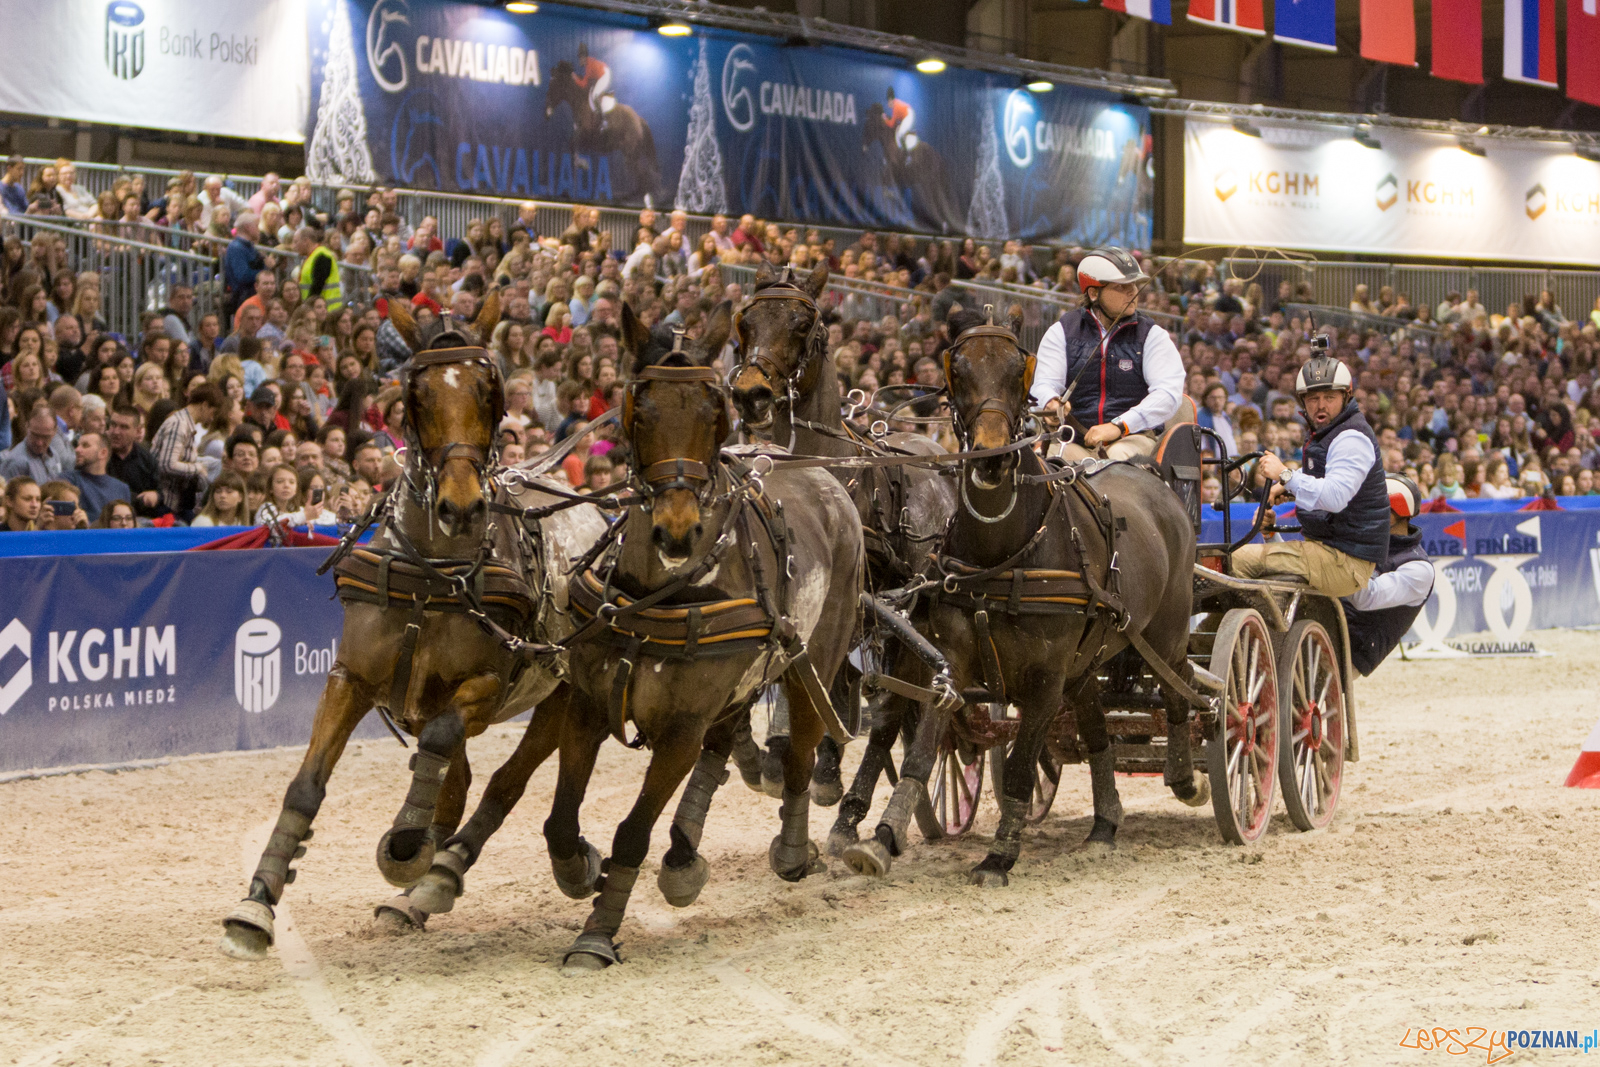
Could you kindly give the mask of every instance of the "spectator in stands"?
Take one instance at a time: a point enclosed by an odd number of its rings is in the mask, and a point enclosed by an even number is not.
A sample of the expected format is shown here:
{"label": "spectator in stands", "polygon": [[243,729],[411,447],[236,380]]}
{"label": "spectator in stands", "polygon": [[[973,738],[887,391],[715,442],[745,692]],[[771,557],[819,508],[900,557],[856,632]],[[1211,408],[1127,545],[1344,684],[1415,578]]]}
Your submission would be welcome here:
{"label": "spectator in stands", "polygon": [[4,525],[0,525],[0,532],[14,532],[31,531],[37,529],[43,499],[39,482],[29,475],[17,475],[6,480],[4,493],[5,507]]}
{"label": "spectator in stands", "polygon": [[162,504],[172,512],[186,518],[191,515],[206,486],[204,467],[199,460],[197,442],[202,428],[213,420],[222,404],[222,396],[215,386],[206,381],[192,390],[185,405],[172,413],[160,426],[154,437],[152,451],[156,456]]}
{"label": "spectator in stands", "polygon": [[251,196],[247,202],[249,210],[259,215],[267,203],[277,203],[280,199],[281,179],[279,175],[273,172],[269,172],[263,176],[261,184],[256,193]]}
{"label": "spectator in stands", "polygon": [[23,182],[26,167],[24,157],[18,154],[14,154],[8,159],[3,178],[0,182],[0,211],[6,214],[25,215],[28,210],[28,194]]}
{"label": "spectator in stands", "polygon": [[213,174],[205,179],[202,191],[199,195],[202,206],[200,221],[202,228],[209,228],[214,214],[219,208],[226,212],[230,218],[236,219],[248,210],[248,201],[224,183],[222,176]]}
{"label": "spectator in stands", "polygon": [[57,161],[57,180],[56,193],[64,212],[69,218],[80,219],[92,219],[97,206],[95,194],[76,184],[76,167],[71,161],[62,159]]}
{"label": "spectator in stands", "polygon": [[127,484],[107,473],[107,464],[110,457],[110,450],[107,438],[99,433],[83,433],[79,438],[75,448],[76,468],[67,474],[66,479],[79,489],[83,508],[90,523],[96,522],[105,506],[116,500],[130,500],[133,493]]}
{"label": "spectator in stands", "polygon": [[88,529],[89,519],[81,504],[81,494],[77,487],[65,480],[56,479],[41,486],[42,505],[38,521],[38,529],[61,530]]}
{"label": "spectator in stands", "polygon": [[233,471],[223,471],[209,487],[203,505],[190,525],[197,527],[228,526],[251,526],[251,516],[246,509],[246,497],[247,483],[242,475]]}
{"label": "spectator in stands", "polygon": [[257,216],[247,211],[239,216],[235,223],[234,237],[223,256],[224,287],[227,298],[225,313],[231,318],[235,310],[254,293],[258,275],[267,268],[267,262],[254,245],[260,236]]}
{"label": "spectator in stands", "polygon": [[107,474],[129,485],[130,499],[139,515],[153,519],[169,512],[161,504],[159,489],[159,470],[154,456],[144,444],[144,416],[142,410],[124,401],[113,408],[107,435],[110,451],[107,464]]}
{"label": "spectator in stands", "polygon": [[64,436],[59,433],[57,419],[47,402],[37,402],[25,420],[19,411],[17,417],[25,428],[25,435],[21,441],[0,455],[0,478],[12,478],[26,473],[41,485],[59,478],[73,469],[74,463],[72,448]]}
{"label": "spectator in stands", "polygon": [[99,520],[94,524],[96,528],[109,529],[132,529],[138,526],[137,518],[132,504],[125,500],[118,500],[112,502],[103,509]]}

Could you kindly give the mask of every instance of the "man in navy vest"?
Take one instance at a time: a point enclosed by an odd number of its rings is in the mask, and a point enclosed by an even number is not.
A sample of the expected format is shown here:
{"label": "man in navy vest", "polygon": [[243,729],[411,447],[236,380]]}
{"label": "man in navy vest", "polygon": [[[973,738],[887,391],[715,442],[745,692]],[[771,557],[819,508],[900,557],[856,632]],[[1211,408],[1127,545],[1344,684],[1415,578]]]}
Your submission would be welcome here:
{"label": "man in navy vest", "polygon": [[1121,248],[1110,247],[1093,250],[1078,265],[1078,282],[1086,300],[1083,308],[1067,312],[1047,330],[1039,345],[1031,396],[1036,404],[1058,411],[1065,405],[1088,431],[1082,441],[1066,445],[1061,454],[1070,461],[1088,458],[1101,448],[1110,459],[1128,459],[1152,455],[1165,422],[1179,409],[1185,380],[1181,357],[1168,331],[1135,310],[1141,286],[1150,280],[1130,253]]}
{"label": "man in navy vest", "polygon": [[1353,399],[1353,379],[1347,366],[1326,353],[1326,337],[1318,338],[1320,352],[1303,365],[1296,378],[1296,391],[1311,433],[1303,448],[1303,467],[1293,472],[1269,451],[1256,464],[1256,478],[1274,480],[1270,501],[1293,496],[1305,541],[1275,541],[1245,546],[1231,556],[1233,573],[1241,578],[1261,578],[1276,575],[1298,576],[1328,596],[1345,597],[1362,590],[1388,554],[1390,525],[1388,491],[1375,435]]}
{"label": "man in navy vest", "polygon": [[1377,569],[1365,588],[1342,601],[1347,623],[1352,664],[1364,676],[1369,675],[1397,646],[1422,610],[1433,590],[1436,572],[1422,543],[1422,532],[1409,521],[1418,513],[1422,493],[1410,479],[1400,475],[1388,475],[1387,482],[1391,520],[1388,557]]}

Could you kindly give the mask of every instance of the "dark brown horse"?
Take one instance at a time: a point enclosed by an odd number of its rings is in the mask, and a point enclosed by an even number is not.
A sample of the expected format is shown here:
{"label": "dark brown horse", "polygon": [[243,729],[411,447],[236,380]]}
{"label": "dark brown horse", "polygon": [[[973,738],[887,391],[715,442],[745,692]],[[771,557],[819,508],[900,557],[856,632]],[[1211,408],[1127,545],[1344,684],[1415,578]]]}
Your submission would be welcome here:
{"label": "dark brown horse", "polygon": [[603,117],[590,106],[587,92],[574,81],[574,71],[569,61],[561,60],[552,70],[546,96],[545,119],[549,121],[563,102],[569,106],[574,128],[572,146],[574,152],[591,154],[616,153],[623,157],[629,170],[630,188],[618,189],[619,195],[647,197],[656,193],[661,180],[657,151],[649,124],[632,108],[619,102]]}
{"label": "dark brown horse", "polygon": [[[990,854],[971,872],[975,885],[1004,885],[1015,862],[1047,732],[1066,702],[1089,753],[1095,818],[1088,842],[1109,849],[1122,817],[1106,720],[1097,700],[1097,671],[1138,636],[1185,685],[1193,679],[1186,656],[1196,538],[1179,498],[1151,471],[1128,463],[1112,463],[1091,474],[1080,468],[1052,472],[1030,447],[963,463],[959,506],[940,549],[939,566],[946,577],[931,596],[926,635],[946,656],[957,688],[986,702],[1013,703],[1020,711],[1020,731],[1006,763],[1000,823]],[[1020,316],[1001,328],[960,310],[949,318],[953,341],[944,358],[947,385],[959,435],[968,450],[1003,449],[1019,438],[1027,413],[1033,358],[1015,342]],[[887,871],[890,856],[905,845],[906,819],[890,811],[874,837],[846,854],[857,870]],[[1203,778],[1192,769],[1187,729],[1172,729],[1165,778],[1179,797],[1194,805],[1208,800]],[[929,768],[948,716],[925,716],[904,763]],[[1169,724],[1187,723],[1189,702],[1162,683]]]}
{"label": "dark brown horse", "polygon": [[597,969],[615,961],[614,939],[648,848],[651,829],[679,784],[690,775],[657,884],[670,903],[683,907],[694,900],[709,875],[697,849],[711,792],[723,778],[735,734],[760,690],[781,681],[791,703],[793,744],[785,757],[781,831],[769,850],[769,865],[782,877],[794,881],[821,868],[807,829],[814,746],[838,721],[825,692],[855,639],[864,554],[854,507],[838,482],[821,470],[762,471],[720,451],[731,425],[726,390],[711,362],[724,346],[732,326],[731,304],[714,308],[698,341],[653,334],[624,306],[623,333],[632,375],[622,417],[641,498],[617,524],[613,544],[586,574],[572,577],[574,610],[593,619],[592,638],[572,644],[572,678],[586,701],[572,700],[555,801],[544,831],[558,877],[574,896],[594,886],[591,857],[579,833],[578,813],[599,747],[609,734],[622,739],[629,720],[652,753],[640,796],[615,833],[607,871],[583,932],[566,955],[568,970]]}
{"label": "dark brown horse", "polygon": [[[411,787],[393,825],[378,846],[378,868],[394,886],[412,886],[430,869],[436,848],[459,824],[471,776],[464,742],[489,726],[538,705],[517,757],[538,763],[557,746],[568,691],[548,662],[530,661],[509,649],[504,635],[552,641],[566,633],[548,601],[566,592],[552,565],[584,551],[605,527],[594,507],[565,511],[545,522],[536,536],[491,515],[490,500],[525,507],[553,503],[557,497],[526,485],[496,493],[493,484],[496,427],[504,407],[503,386],[491,353],[477,345],[473,330],[457,328],[438,335],[408,362],[404,385],[406,441],[404,473],[379,506],[379,527],[369,546],[344,555],[336,570],[345,616],[339,650],[317,709],[308,753],[286,792],[283,807],[245,898],[226,919],[222,951],[240,958],[260,958],[274,941],[273,910],[294,873],[288,864],[303,853],[330,777],[353,728],[375,706],[384,706],[394,725],[418,738]],[[510,807],[514,776],[495,775],[484,805]],[[400,918],[419,923],[427,914],[401,897],[386,907]],[[419,349],[423,347],[402,307],[391,305],[398,327]]]}
{"label": "dark brown horse", "polygon": [[[818,303],[830,273],[824,262],[799,284],[763,263],[757,271],[753,295],[735,318],[735,339],[742,357],[732,380],[732,397],[746,427],[802,454],[847,458],[885,451],[939,456],[945,451],[925,435],[892,432],[873,439],[844,423],[839,382],[827,353],[827,329]],[[931,555],[957,505],[952,479],[924,467],[903,467],[835,470],[855,503],[865,538],[870,586],[877,591],[905,586],[931,571]],[[858,825],[866,815],[880,774],[890,761],[892,745],[917,708],[904,696],[887,693],[873,721],[868,746],[829,838],[829,850],[836,855],[856,839]],[[891,640],[883,648],[885,671],[916,686],[927,687],[932,673],[926,664]],[[839,752],[830,739],[823,739],[811,794],[821,804],[838,800]],[[774,739],[774,748],[781,752],[783,741]]]}

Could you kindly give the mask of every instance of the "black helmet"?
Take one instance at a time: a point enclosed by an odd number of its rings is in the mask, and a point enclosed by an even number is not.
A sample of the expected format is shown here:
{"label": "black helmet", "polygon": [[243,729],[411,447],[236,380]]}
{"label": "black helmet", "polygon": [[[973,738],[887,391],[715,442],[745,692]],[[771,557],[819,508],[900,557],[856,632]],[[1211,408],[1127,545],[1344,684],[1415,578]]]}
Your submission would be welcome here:
{"label": "black helmet", "polygon": [[1353,392],[1354,382],[1350,369],[1341,361],[1329,355],[1318,355],[1307,361],[1300,369],[1296,377],[1295,386],[1296,396],[1302,400],[1311,393],[1334,390]]}

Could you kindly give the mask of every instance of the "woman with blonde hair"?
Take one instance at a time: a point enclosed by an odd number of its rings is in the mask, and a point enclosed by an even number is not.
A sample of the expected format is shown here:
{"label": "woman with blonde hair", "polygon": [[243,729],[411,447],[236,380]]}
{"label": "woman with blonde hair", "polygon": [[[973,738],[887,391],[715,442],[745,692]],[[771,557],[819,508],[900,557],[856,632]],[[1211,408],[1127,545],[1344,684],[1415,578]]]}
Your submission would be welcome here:
{"label": "woman with blonde hair", "polygon": [[135,371],[132,386],[132,402],[148,416],[152,408],[158,401],[170,398],[170,386],[163,366],[152,363],[145,363],[138,366]]}
{"label": "woman with blonde hair", "polygon": [[208,489],[203,506],[190,525],[197,527],[230,526],[245,526],[253,524],[246,508],[246,483],[244,478],[234,470],[222,471]]}
{"label": "woman with blonde hair", "polygon": [[542,335],[551,337],[559,344],[569,344],[572,339],[571,316],[567,304],[563,301],[556,301],[550,305],[545,314]]}
{"label": "woman with blonde hair", "polygon": [[503,320],[496,325],[492,334],[490,348],[499,357],[502,376],[508,379],[518,370],[530,368],[531,364],[525,350],[526,340],[526,332],[521,323],[511,320]]}

